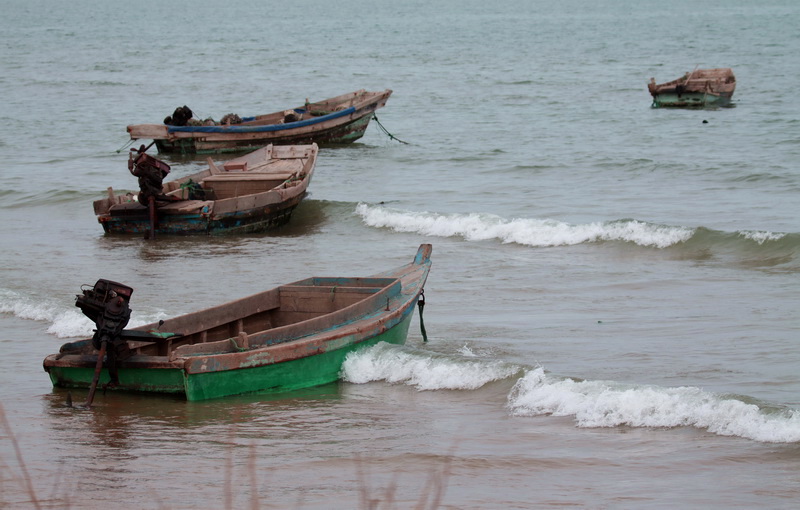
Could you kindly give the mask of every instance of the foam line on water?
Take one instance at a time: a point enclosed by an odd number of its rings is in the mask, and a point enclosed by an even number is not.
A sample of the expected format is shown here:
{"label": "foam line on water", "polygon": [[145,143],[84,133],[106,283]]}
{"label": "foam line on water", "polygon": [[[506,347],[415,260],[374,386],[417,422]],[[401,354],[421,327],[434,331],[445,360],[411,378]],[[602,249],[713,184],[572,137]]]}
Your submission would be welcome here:
{"label": "foam line on water", "polygon": [[716,244],[743,247],[771,245],[781,247],[789,253],[794,253],[800,242],[800,235],[780,232],[749,230],[738,230],[734,232],[713,231],[703,227],[672,226],[632,219],[621,219],[578,224],[572,224],[554,219],[520,218],[509,219],[489,213],[446,214],[400,210],[387,207],[358,203],[354,211],[366,225],[377,228],[387,228],[400,232],[410,232],[433,237],[461,237],[468,241],[496,240],[501,242],[536,247],[551,247],[606,242],[623,242],[645,247],[663,249],[692,242],[695,248],[709,247]]}
{"label": "foam line on water", "polygon": [[[75,308],[66,308],[61,304],[46,300],[34,299],[6,289],[0,289],[0,313],[8,313],[25,320],[30,320],[50,323],[46,332],[60,338],[83,337],[92,337],[95,324]],[[148,314],[133,312],[127,327],[133,328],[154,322],[167,317],[162,311]]]}
{"label": "foam line on water", "polygon": [[451,214],[447,215],[435,213],[402,211],[373,205],[357,204],[356,211],[367,225],[380,228],[389,228],[403,232],[413,232],[429,236],[444,237],[460,236],[470,241],[475,241],[496,239],[502,242],[539,247],[573,245],[592,242],[611,241],[633,242],[637,245],[664,248],[687,240],[692,237],[695,229],[660,225],[634,220],[623,220],[582,224],[572,224],[550,219],[517,218],[509,220],[493,214]]}
{"label": "foam line on water", "polygon": [[550,377],[541,367],[530,371],[516,383],[508,398],[508,406],[513,416],[537,416],[541,415],[572,416],[579,427],[614,427],[618,426],[667,428],[689,426],[707,430],[718,435],[742,437],[762,442],[791,443],[800,442],[800,412],[791,409],[772,411],[742,400],[708,392],[696,387],[678,387],[634,386],[607,381],[582,381]]}
{"label": "foam line on water", "polygon": [[477,359],[472,352],[462,358],[458,357],[449,357],[428,352],[414,351],[385,343],[380,343],[370,348],[349,354],[343,364],[342,376],[345,381],[360,384],[377,381],[409,385],[421,390],[474,390],[494,381],[506,379],[521,374],[521,367],[497,361]]}

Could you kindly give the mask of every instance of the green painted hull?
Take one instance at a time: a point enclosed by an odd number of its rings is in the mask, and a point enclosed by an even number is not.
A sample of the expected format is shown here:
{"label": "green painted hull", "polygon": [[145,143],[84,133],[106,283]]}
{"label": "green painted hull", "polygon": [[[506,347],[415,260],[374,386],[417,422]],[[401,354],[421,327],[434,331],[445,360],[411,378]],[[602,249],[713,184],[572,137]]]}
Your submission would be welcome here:
{"label": "green painted hull", "polygon": [[255,391],[285,391],[321,385],[338,380],[345,357],[351,352],[374,345],[382,341],[400,345],[404,344],[407,336],[412,314],[408,314],[404,320],[393,328],[375,337],[356,344],[349,344],[341,348],[312,356],[291,361],[257,367],[190,375],[186,384],[186,400],[202,400]]}
{"label": "green painted hull", "polygon": [[654,98],[652,106],[656,108],[661,107],[682,107],[686,108],[697,107],[718,107],[730,105],[731,98],[712,94],[692,93],[684,93],[680,95],[673,93],[663,93]]}
{"label": "green painted hull", "polygon": [[[338,380],[345,357],[351,352],[383,342],[401,345],[405,343],[413,312],[413,306],[403,319],[392,328],[371,338],[356,343],[346,337],[340,341],[341,347],[308,357],[272,364],[186,375],[185,370],[176,368],[119,368],[119,385],[115,390],[177,394],[184,394],[187,400],[194,401],[260,391],[285,391],[327,384]],[[49,374],[53,386],[73,388],[89,388],[94,375],[94,369],[87,367],[50,367]],[[99,383],[104,384],[110,380],[107,370],[103,369]]]}
{"label": "green painted hull", "polygon": [[[119,370],[119,388],[131,391],[166,393],[178,394],[185,393],[185,375],[183,370],[177,369],[129,368]],[[57,387],[76,388],[89,388],[94,376],[94,368],[84,367],[51,367],[48,371],[52,384]],[[110,378],[108,371],[104,368],[101,373],[99,384],[109,383]]]}

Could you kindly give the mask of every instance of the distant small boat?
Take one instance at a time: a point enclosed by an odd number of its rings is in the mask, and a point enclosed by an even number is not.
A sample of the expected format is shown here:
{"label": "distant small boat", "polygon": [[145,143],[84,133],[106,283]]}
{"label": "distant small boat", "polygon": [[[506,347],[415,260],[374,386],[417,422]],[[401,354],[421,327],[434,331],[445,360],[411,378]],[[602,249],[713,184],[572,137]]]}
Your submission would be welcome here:
{"label": "distant small boat", "polygon": [[731,68],[718,68],[714,69],[697,69],[675,80],[657,85],[655,79],[651,78],[648,89],[653,98],[653,107],[690,107],[723,106],[729,105],[736,86],[736,80]]}
{"label": "distant small boat", "polygon": [[158,151],[164,153],[215,153],[248,151],[269,144],[279,145],[302,144],[337,144],[350,143],[362,137],[375,111],[385,105],[392,91],[369,92],[364,89],[313,103],[307,102],[301,106],[268,114],[242,118],[232,114],[226,115],[221,122],[203,121],[191,118],[193,114],[186,106],[179,108],[161,124],[128,125],[127,130],[132,140],[151,139],[155,141]]}
{"label": "distant small boat", "polygon": [[431,245],[423,244],[409,264],[369,277],[313,277],[285,285],[215,307],[128,330],[124,329],[130,316],[129,303],[133,288],[107,280],[100,280],[77,296],[76,305],[98,325],[93,338],[63,344],[59,353],[47,356],[42,364],[55,387],[89,388],[89,405],[99,384],[106,389],[179,394],[192,401],[266,390],[289,390],[326,384],[338,380],[347,353],[383,342],[404,345],[415,306],[420,301],[430,268]]}
{"label": "distant small boat", "polygon": [[[162,184],[159,178],[167,175],[170,167],[161,161],[144,153],[147,148],[132,149],[129,170],[139,177],[140,190],[138,194],[116,194],[109,187],[108,198],[94,201],[94,210],[98,220],[106,233],[161,235],[211,234],[263,232],[280,226],[288,222],[293,211],[306,195],[315,167],[318,151],[317,144],[310,145],[267,146],[218,166],[208,157],[209,169]],[[146,183],[146,179],[156,173],[151,184]],[[153,196],[152,204],[142,197]]]}

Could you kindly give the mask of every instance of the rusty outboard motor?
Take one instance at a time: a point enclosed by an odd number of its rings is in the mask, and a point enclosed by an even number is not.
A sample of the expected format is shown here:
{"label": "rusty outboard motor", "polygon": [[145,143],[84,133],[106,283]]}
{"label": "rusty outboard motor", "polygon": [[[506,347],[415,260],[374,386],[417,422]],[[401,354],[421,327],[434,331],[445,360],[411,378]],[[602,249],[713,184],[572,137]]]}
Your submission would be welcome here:
{"label": "rusty outboard motor", "polygon": [[99,352],[98,367],[102,364],[103,353],[107,354],[107,364],[112,384],[118,384],[117,363],[131,356],[127,341],[122,337],[123,331],[130,318],[131,312],[129,304],[133,289],[122,284],[100,278],[92,288],[82,288],[82,294],[76,296],[76,306],[80,308],[83,313],[95,323],[96,329],[92,339],[93,345]]}
{"label": "rusty outboard motor", "polygon": [[156,210],[156,201],[168,201],[181,200],[177,197],[171,197],[163,193],[163,180],[170,171],[169,165],[147,154],[147,150],[155,141],[148,146],[141,145],[139,149],[132,149],[129,155],[128,168],[131,174],[137,177],[140,189],[138,197],[138,202],[148,208],[149,222],[150,229],[144,234],[146,239],[155,238],[155,233],[158,226],[158,216]]}
{"label": "rusty outboard motor", "polygon": [[148,206],[150,197],[156,200],[170,200],[171,198],[163,194],[163,180],[170,171],[170,166],[162,161],[146,154],[147,147],[141,145],[139,149],[131,149],[129,156],[128,168],[132,175],[137,176],[140,189],[138,200],[142,205]]}

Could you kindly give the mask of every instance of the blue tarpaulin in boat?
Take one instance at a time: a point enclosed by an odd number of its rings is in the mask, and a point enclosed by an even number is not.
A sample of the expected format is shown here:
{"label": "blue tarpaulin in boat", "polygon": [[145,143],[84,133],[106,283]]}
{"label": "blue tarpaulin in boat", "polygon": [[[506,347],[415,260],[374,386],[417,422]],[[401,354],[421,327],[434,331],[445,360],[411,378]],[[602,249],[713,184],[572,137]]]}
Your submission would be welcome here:
{"label": "blue tarpaulin in boat", "polygon": [[354,107],[350,107],[341,111],[305,120],[281,124],[264,125],[254,126],[235,125],[225,126],[168,126],[168,133],[181,132],[222,133],[247,133],[276,131],[297,128],[311,125],[351,114],[356,111]]}

